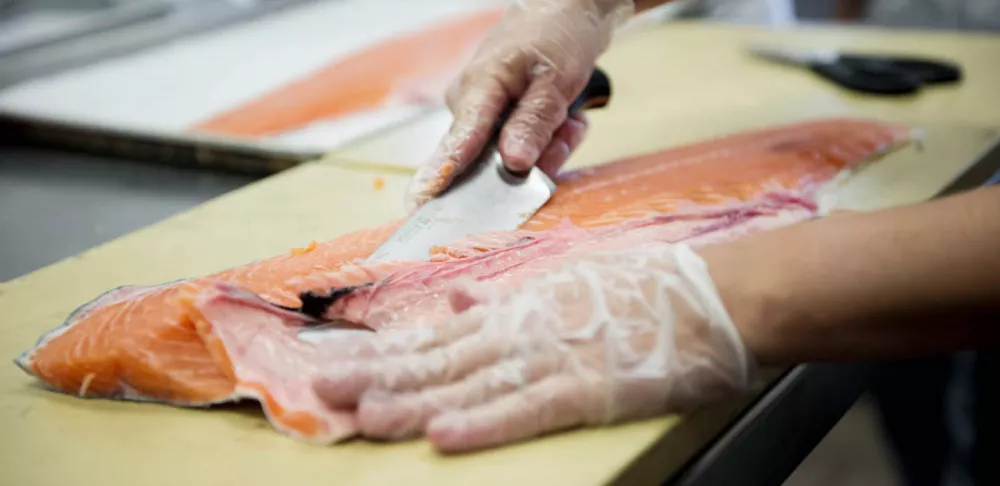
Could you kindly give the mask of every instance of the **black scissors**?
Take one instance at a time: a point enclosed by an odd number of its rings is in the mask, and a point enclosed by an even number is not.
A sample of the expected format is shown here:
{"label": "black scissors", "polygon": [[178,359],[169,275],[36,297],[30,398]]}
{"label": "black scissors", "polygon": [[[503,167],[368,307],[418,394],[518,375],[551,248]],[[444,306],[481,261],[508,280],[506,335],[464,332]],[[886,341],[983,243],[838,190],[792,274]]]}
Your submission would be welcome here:
{"label": "black scissors", "polygon": [[840,53],[835,51],[799,51],[777,47],[752,46],[750,52],[765,59],[781,63],[807,67],[815,73],[843,87],[856,91],[879,95],[902,95],[915,93],[926,85],[952,83],[960,81],[962,77],[962,69],[956,64],[948,61],[913,57]]}

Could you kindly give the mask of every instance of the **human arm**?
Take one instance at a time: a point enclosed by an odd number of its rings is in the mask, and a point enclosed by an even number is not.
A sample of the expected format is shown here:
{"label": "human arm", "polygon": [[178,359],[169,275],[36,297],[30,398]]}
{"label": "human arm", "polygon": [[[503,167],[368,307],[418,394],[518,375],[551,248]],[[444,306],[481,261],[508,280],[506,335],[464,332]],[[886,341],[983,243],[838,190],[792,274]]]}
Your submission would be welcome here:
{"label": "human arm", "polygon": [[748,347],[762,363],[782,364],[822,360],[857,360],[882,359],[952,351],[1000,343],[1000,187],[990,187],[920,204],[870,213],[858,213],[834,216],[756,235],[700,251]]}
{"label": "human arm", "polygon": [[569,105],[585,86],[600,55],[607,49],[617,28],[623,24],[637,11],[645,10],[667,2],[662,0],[522,0],[511,4],[446,92],[446,101],[453,118],[450,128],[440,141],[436,150],[414,175],[406,194],[407,208],[413,209],[441,191],[471,163],[487,142],[500,115],[509,104],[516,103],[501,131],[498,143],[501,156],[512,170],[525,170],[535,166],[551,175],[557,172],[586,135],[587,124],[584,114],[567,115]]}

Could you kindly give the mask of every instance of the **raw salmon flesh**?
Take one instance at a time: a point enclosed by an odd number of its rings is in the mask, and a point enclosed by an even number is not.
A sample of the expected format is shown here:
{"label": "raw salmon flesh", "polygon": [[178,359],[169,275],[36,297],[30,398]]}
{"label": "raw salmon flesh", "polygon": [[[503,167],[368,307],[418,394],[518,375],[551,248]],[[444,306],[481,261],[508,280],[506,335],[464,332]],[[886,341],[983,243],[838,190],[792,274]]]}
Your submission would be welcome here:
{"label": "raw salmon flesh", "polygon": [[361,262],[399,225],[399,221],[348,234],[326,242],[212,275],[151,287],[127,286],[111,290],[73,312],[63,326],[43,336],[37,345],[17,359],[18,365],[53,389],[74,395],[148,401],[195,407],[250,398],[260,401],[269,421],[281,432],[311,443],[330,444],[355,434],[354,411],[327,409],[313,393],[311,383],[324,357],[336,354],[343,341],[366,336],[369,331],[329,330],[308,339],[298,333],[334,320],[377,331],[394,327],[434,325],[452,314],[447,295],[461,285],[478,284],[511,289],[564,258],[596,250],[668,242],[708,245],[821,216],[820,196],[852,169],[910,141],[910,128],[861,119],[826,119],[737,134],[563,173],[556,177],[557,188],[551,200],[517,231],[476,235],[433,250],[428,260],[365,264]]}
{"label": "raw salmon flesh", "polygon": [[453,77],[457,75],[491,27],[502,18],[503,8],[490,8],[443,22],[428,28],[387,40],[338,60],[294,82],[290,83],[249,102],[203,121],[192,127],[193,131],[223,135],[258,138],[276,135],[302,128],[312,123],[379,109],[395,103],[436,105]]}

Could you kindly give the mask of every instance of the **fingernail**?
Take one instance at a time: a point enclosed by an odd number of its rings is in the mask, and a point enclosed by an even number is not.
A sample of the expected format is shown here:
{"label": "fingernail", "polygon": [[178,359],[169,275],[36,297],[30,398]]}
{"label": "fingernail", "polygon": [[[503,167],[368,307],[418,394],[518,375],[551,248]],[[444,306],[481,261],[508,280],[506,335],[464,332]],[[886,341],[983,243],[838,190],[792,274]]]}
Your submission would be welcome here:
{"label": "fingernail", "polygon": [[426,435],[428,440],[441,452],[460,452],[466,448],[467,425],[465,420],[461,415],[452,413],[445,413],[432,419],[426,428]]}

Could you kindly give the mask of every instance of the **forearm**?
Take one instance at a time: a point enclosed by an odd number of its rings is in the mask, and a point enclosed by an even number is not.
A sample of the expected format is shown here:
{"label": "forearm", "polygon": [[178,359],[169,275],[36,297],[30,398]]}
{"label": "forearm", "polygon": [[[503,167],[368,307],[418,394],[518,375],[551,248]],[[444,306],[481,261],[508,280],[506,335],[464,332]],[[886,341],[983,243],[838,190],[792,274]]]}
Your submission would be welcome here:
{"label": "forearm", "polygon": [[732,243],[706,248],[701,252],[747,345],[762,362],[775,364],[822,360],[879,359],[948,351],[1000,343],[1000,187],[983,189],[924,204],[872,213],[841,215],[752,236]]}

